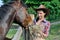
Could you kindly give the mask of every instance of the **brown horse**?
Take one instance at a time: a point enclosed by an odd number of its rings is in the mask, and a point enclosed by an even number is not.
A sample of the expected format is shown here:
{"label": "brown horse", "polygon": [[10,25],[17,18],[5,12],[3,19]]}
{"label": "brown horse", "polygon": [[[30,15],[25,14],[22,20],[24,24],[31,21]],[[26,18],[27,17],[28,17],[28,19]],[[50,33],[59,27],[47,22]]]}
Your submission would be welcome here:
{"label": "brown horse", "polygon": [[14,20],[15,20],[15,22],[24,27],[28,26],[32,21],[30,16],[28,14],[25,7],[23,5],[21,1],[17,0],[16,0],[12,2],[10,2],[8,3],[3,5],[3,6],[0,7],[0,40],[6,40],[4,39],[11,25]]}

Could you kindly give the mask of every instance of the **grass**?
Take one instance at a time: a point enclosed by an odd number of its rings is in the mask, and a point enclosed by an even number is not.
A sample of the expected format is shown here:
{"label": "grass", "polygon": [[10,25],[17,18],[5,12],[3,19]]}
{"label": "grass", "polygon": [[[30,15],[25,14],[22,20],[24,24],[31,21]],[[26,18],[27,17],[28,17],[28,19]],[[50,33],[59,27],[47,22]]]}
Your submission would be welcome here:
{"label": "grass", "polygon": [[17,30],[14,29],[10,29],[7,35],[6,36],[6,37],[11,38],[13,37]]}
{"label": "grass", "polygon": [[60,24],[56,24],[58,25],[51,25],[50,32],[50,33],[47,39],[45,40],[60,40]]}
{"label": "grass", "polygon": [[[51,25],[50,32],[48,38],[45,40],[60,40],[60,24],[56,24],[58,25]],[[17,30],[13,29],[10,29],[6,37],[11,38],[13,37]],[[21,37],[21,40],[23,40],[23,37]]]}

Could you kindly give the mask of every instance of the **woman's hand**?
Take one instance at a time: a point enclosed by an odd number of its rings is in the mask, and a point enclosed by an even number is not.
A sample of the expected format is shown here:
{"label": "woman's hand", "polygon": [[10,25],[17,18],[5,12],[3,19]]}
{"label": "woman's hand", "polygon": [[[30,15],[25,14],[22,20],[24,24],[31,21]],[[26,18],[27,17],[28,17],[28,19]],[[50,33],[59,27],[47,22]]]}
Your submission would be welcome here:
{"label": "woman's hand", "polygon": [[45,19],[43,18],[41,19],[40,19],[35,23],[38,25]]}

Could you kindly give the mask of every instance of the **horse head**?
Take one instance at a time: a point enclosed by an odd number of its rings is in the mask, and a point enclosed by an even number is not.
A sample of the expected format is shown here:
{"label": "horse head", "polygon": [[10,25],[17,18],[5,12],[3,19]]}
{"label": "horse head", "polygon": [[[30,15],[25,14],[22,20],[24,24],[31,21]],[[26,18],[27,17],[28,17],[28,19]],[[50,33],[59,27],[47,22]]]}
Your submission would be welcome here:
{"label": "horse head", "polygon": [[16,18],[15,18],[19,24],[20,25],[24,26],[22,27],[27,27],[27,26],[32,24],[32,19],[30,15],[28,13],[26,4],[23,3],[23,1],[21,1],[21,6],[19,10],[18,10],[16,14]]}

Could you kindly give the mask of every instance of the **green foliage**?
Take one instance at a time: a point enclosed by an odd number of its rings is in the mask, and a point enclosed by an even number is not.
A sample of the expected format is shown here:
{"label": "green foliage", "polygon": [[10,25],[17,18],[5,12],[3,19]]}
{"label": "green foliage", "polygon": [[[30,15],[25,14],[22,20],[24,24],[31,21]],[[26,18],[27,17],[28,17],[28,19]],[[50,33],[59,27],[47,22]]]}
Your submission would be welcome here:
{"label": "green foliage", "polygon": [[6,36],[6,37],[10,38],[14,38],[13,37],[17,31],[16,29],[10,29]]}
{"label": "green foliage", "polygon": [[28,13],[30,14],[34,14],[36,18],[37,13],[36,15],[36,13],[32,7],[28,8]]}
{"label": "green foliage", "polygon": [[[47,18],[47,20],[52,21],[52,20],[56,20],[60,18],[60,4],[59,6],[60,2],[58,0],[54,0],[50,1],[52,0],[48,1],[40,1],[34,0],[36,1],[32,0],[27,0],[25,3],[28,5],[30,13],[36,14],[37,13],[33,11],[35,10],[30,10],[30,8],[35,9],[33,8],[38,8],[40,4],[41,4],[45,5],[49,10],[50,8],[50,13]],[[31,13],[31,11],[32,11],[32,12]]]}
{"label": "green foliage", "polygon": [[60,40],[60,24],[55,24],[57,25],[51,25],[50,32],[48,38],[45,40]]}

